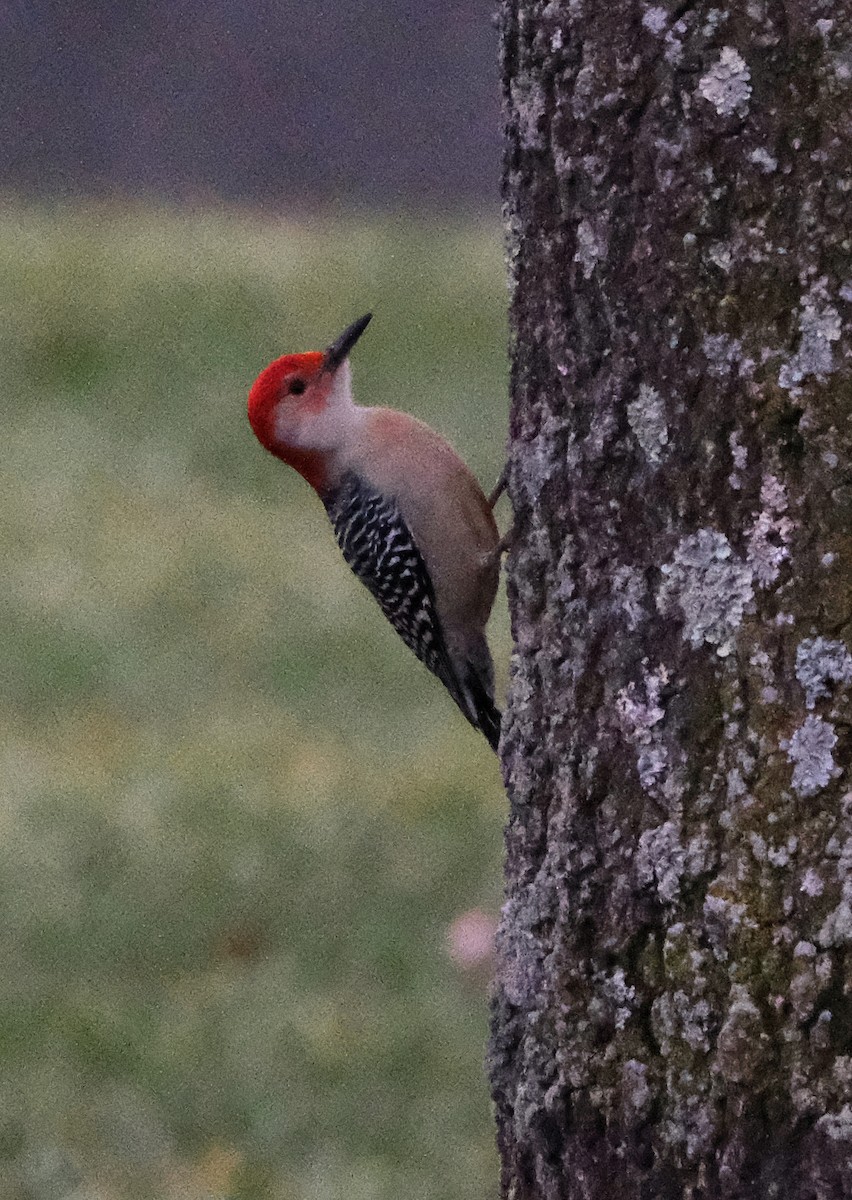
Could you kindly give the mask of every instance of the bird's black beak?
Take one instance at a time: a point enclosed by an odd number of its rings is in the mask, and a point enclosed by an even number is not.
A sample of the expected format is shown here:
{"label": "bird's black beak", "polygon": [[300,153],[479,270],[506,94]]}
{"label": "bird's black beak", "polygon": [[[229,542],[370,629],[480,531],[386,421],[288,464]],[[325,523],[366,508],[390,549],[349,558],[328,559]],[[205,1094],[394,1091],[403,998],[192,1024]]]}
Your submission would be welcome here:
{"label": "bird's black beak", "polygon": [[372,318],[372,313],[367,313],[352,324],[329,346],[325,353],[323,367],[324,371],[335,371],[348,356]]}

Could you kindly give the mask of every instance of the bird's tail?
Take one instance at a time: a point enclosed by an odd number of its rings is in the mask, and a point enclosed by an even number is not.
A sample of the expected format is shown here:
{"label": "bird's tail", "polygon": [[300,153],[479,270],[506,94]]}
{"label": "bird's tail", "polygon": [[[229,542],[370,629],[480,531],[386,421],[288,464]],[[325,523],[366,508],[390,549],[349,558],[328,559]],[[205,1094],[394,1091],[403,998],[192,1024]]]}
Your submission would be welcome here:
{"label": "bird's tail", "polygon": [[494,752],[498,752],[501,727],[501,712],[495,705],[493,697],[476,671],[471,669],[467,673],[465,680],[465,690],[469,705],[464,711],[469,720],[485,736]]}
{"label": "bird's tail", "polygon": [[501,724],[501,713],[494,703],[494,673],[490,650],[483,634],[461,647],[455,647],[455,654],[444,653],[434,670],[469,723],[484,735],[494,751],[498,752]]}
{"label": "bird's tail", "polygon": [[485,736],[494,751],[498,752],[501,724],[501,713],[494,703],[494,677],[493,664],[488,644],[483,635],[458,650],[457,662],[461,661],[460,669],[452,670],[452,680],[444,680],[448,689],[468,721]]}

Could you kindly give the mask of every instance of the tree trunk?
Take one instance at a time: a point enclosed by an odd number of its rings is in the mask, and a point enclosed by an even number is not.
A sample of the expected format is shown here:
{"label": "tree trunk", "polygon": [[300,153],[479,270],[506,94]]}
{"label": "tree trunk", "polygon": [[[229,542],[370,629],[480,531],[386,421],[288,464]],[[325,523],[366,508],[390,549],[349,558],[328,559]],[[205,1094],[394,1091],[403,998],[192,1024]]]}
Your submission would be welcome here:
{"label": "tree trunk", "polygon": [[502,756],[509,794],[507,901],[501,929],[490,1053],[505,1197],[525,1198],[836,1197],[852,1194],[852,796],[848,770],[852,740],[852,405],[850,211],[852,203],[852,3],[799,0],[657,6],[621,0],[503,0],[501,15],[506,134],[505,185],[514,333],[510,470],[517,533],[508,572],[516,652]]}

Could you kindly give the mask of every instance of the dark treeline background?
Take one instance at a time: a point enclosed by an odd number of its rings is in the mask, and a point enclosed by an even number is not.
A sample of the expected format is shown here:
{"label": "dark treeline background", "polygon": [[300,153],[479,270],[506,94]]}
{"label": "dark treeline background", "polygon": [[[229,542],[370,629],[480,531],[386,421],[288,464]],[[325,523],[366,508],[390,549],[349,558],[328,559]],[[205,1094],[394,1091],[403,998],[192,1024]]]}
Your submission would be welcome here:
{"label": "dark treeline background", "polygon": [[45,196],[106,195],[146,196],[191,203],[218,201],[289,206],[340,204],[396,209],[427,204],[472,209],[496,206],[499,144],[495,49],[489,8],[479,0],[336,2],[289,0],[92,0],[68,5],[57,0],[8,0],[0,6],[0,188]]}

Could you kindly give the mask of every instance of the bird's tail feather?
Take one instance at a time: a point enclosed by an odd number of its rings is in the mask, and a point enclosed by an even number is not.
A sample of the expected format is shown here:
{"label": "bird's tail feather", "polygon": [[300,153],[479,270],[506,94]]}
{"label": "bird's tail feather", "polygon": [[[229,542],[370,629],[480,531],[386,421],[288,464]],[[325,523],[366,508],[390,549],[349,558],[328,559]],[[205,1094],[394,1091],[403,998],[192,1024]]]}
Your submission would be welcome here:
{"label": "bird's tail feather", "polygon": [[475,670],[469,669],[466,674],[464,685],[465,699],[469,702],[462,708],[471,723],[485,736],[494,752],[498,752],[501,727],[501,712],[496,706],[492,696]]}
{"label": "bird's tail feather", "polygon": [[493,664],[487,642],[482,638],[465,648],[467,653],[458,657],[463,664],[460,670],[455,667],[449,653],[444,653],[435,671],[470,724],[484,735],[494,751],[498,752],[502,715],[494,702]]}

